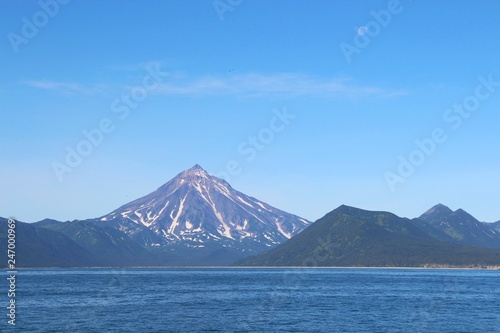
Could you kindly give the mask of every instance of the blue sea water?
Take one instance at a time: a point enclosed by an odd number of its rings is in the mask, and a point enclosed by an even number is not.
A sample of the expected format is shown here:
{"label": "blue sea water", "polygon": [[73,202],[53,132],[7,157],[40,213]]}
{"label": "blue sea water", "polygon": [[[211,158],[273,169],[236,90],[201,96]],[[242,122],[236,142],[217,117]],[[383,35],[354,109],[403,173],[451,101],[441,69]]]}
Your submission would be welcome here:
{"label": "blue sea water", "polygon": [[[68,269],[19,271],[17,277],[16,309],[17,313],[15,330],[8,326],[6,315],[0,325],[0,331],[37,332],[358,332],[482,332],[500,332],[500,272],[473,270],[353,269],[235,269],[231,268],[159,269]],[[8,302],[6,289],[3,304]],[[4,282],[0,287],[9,289]]]}

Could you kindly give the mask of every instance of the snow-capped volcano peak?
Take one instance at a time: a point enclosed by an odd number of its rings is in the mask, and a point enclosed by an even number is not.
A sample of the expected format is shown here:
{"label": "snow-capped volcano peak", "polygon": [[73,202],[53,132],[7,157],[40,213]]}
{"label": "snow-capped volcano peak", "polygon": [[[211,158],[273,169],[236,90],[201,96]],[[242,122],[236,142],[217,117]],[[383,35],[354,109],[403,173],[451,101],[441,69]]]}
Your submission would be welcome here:
{"label": "snow-capped volcano peak", "polygon": [[209,175],[200,165],[196,164],[196,165],[189,169],[182,172],[176,176],[173,180],[183,183],[187,182],[192,185],[194,184],[198,184],[205,183],[203,184],[212,183],[216,183],[224,186],[225,187],[230,187],[230,185],[225,181],[216,177]]}
{"label": "snow-capped volcano peak", "polygon": [[184,171],[177,176],[184,177],[196,177],[209,178],[209,175],[198,163],[191,168]]}
{"label": "snow-capped volcano peak", "polygon": [[101,218],[101,221],[114,221],[121,230],[129,229],[131,233],[145,227],[161,238],[166,245],[177,244],[183,244],[189,247],[203,247],[212,242],[224,247],[240,248],[255,252],[277,245],[303,230],[310,222],[294,215],[282,211],[233,189],[226,181],[208,174],[200,165],[197,164],[191,168],[182,172],[152,193],[129,203]]}
{"label": "snow-capped volcano peak", "polygon": [[191,188],[195,188],[198,192],[202,193],[204,188],[205,189],[214,187],[221,191],[229,193],[232,189],[230,185],[225,181],[216,177],[209,175],[200,165],[196,164],[195,166],[180,173],[171,180],[159,188],[156,192],[152,192],[157,194],[162,193],[169,195],[175,192],[184,186]]}

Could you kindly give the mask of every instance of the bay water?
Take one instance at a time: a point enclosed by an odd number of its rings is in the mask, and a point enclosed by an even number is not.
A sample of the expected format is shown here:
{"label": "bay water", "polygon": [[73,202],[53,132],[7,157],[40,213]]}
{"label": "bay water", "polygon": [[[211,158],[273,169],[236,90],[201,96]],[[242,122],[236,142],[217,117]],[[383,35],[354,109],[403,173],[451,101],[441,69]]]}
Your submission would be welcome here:
{"label": "bay water", "polygon": [[[469,270],[304,268],[298,269],[275,268],[136,268],[132,269],[32,269],[18,271],[16,283],[16,327],[8,325],[6,314],[0,325],[1,332],[267,332],[454,332],[500,332],[500,271]],[[5,291],[4,304],[8,306],[7,293],[8,287],[5,281],[0,285]],[[9,311],[3,306],[5,314]]]}

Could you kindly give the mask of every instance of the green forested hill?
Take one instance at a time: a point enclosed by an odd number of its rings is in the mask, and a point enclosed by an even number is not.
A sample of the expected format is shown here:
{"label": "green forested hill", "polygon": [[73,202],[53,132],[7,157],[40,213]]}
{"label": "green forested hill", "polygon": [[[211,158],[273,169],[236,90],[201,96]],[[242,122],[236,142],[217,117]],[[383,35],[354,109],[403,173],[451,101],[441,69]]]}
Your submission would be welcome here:
{"label": "green forested hill", "polygon": [[239,261],[236,265],[263,266],[372,266],[376,267],[393,266],[402,266],[409,267],[431,265],[454,266],[467,266],[500,265],[500,250],[469,247],[437,240],[430,236],[413,224],[411,220],[398,217],[392,213],[367,211],[347,206],[341,206],[317,221],[301,233],[275,248],[262,254]]}

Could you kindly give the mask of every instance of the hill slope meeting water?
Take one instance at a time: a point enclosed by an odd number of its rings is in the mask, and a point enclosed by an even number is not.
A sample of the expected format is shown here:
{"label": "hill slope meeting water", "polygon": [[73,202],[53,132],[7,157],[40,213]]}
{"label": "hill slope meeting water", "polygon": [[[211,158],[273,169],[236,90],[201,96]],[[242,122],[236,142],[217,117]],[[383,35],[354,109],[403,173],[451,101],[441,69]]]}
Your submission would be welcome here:
{"label": "hill slope meeting water", "polygon": [[[294,266],[305,267],[312,266],[327,267],[332,266],[407,267],[494,267],[500,266],[500,250],[496,249],[465,246],[456,242],[438,240],[442,235],[435,236],[429,233],[430,228],[425,228],[425,223],[417,219],[412,220],[399,217],[391,213],[361,210],[357,208],[342,205],[314,223],[303,232],[281,245],[259,255],[243,259],[235,264],[243,266]],[[431,232],[438,233],[433,228]]]}

